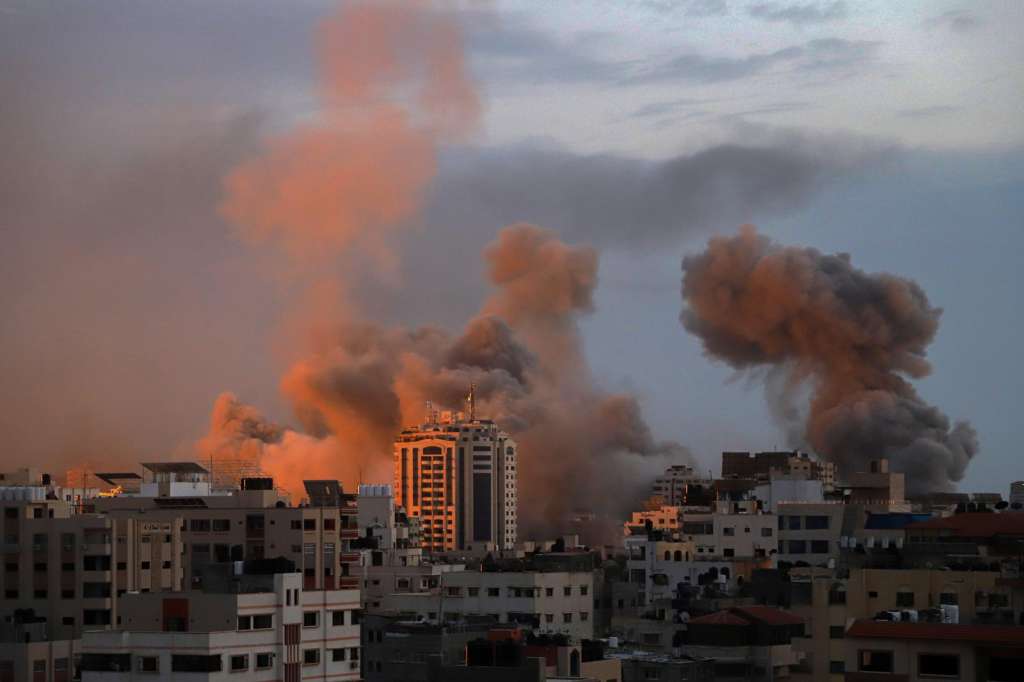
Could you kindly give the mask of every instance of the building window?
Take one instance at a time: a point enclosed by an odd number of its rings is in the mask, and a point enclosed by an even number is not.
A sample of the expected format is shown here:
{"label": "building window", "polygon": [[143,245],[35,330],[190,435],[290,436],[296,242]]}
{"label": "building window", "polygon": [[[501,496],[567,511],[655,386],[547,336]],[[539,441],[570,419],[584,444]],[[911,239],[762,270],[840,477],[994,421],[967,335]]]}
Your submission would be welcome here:
{"label": "building window", "polygon": [[308,531],[312,531],[316,530],[316,519],[303,519],[303,530]]}
{"label": "building window", "polygon": [[584,622],[588,621],[589,619],[589,612],[580,612],[580,620]]}
{"label": "building window", "polygon": [[487,588],[487,597],[500,597],[500,588]]}
{"label": "building window", "polygon": [[802,540],[790,540],[788,543],[788,554],[806,554],[806,541]]}
{"label": "building window", "polygon": [[171,664],[172,668],[172,672],[218,672],[222,670],[222,657],[219,655],[189,655],[173,654]]}
{"label": "building window", "polygon": [[572,621],[572,613],[563,613],[563,622],[566,623],[571,623]]}
{"label": "building window", "polygon": [[830,639],[841,639],[845,637],[845,630],[844,626],[829,626],[829,635]]}
{"label": "building window", "polygon": [[588,594],[588,586],[586,585],[581,585],[580,588],[580,595],[583,596],[587,596]]}
{"label": "building window", "polygon": [[847,600],[846,589],[840,585],[830,587],[828,598],[830,605],[839,605],[846,604]]}
{"label": "building window", "polygon": [[925,677],[941,677],[958,679],[960,676],[960,660],[959,655],[945,654],[922,653],[918,655],[918,676]]}
{"label": "building window", "polygon": [[256,630],[265,629],[272,629],[273,625],[273,618],[272,614],[257,614],[252,616],[252,629]]}
{"label": "building window", "polygon": [[336,523],[335,519],[331,518],[325,518],[323,521],[323,529],[333,531],[336,527]]}
{"label": "building window", "polygon": [[944,592],[940,594],[939,601],[940,605],[958,605],[958,594],[953,592]]}
{"label": "building window", "polygon": [[908,589],[900,588],[896,594],[896,605],[900,607],[904,607],[913,608],[915,601],[915,597],[914,592],[908,590]]}
{"label": "building window", "polygon": [[553,623],[554,621],[554,614],[545,614],[545,622],[549,623]]}
{"label": "building window", "polygon": [[332,626],[341,626],[345,625],[345,610],[337,610],[332,612]]}
{"label": "building window", "polygon": [[303,612],[303,627],[317,627],[319,623],[318,612],[316,611]]}
{"label": "building window", "polygon": [[347,650],[343,648],[336,649],[331,649],[331,658],[333,662],[342,662],[346,660],[346,654]]}
{"label": "building window", "polygon": [[723,535],[726,536],[734,536],[735,534],[735,528],[733,527],[723,527]]}
{"label": "building window", "polygon": [[256,653],[255,669],[266,669],[272,667],[273,654],[269,652]]}
{"label": "building window", "polygon": [[212,522],[212,530],[215,532],[226,532],[230,531],[230,519],[214,519]]}
{"label": "building window", "polygon": [[252,629],[252,617],[247,615],[243,616],[238,616],[237,623],[237,631],[246,631]]}
{"label": "building window", "polygon": [[230,672],[247,671],[249,667],[249,657],[245,653],[240,655],[232,655],[230,658]]}
{"label": "building window", "polygon": [[159,657],[155,656],[139,656],[137,660],[138,660],[137,668],[139,672],[155,673],[159,672]]}
{"label": "building window", "polygon": [[545,589],[545,596],[549,597],[553,597],[554,592],[553,588],[550,587]]}
{"label": "building window", "polygon": [[190,519],[189,531],[194,532],[209,532],[211,528],[211,521],[208,519]]}
{"label": "building window", "polygon": [[838,661],[830,661],[829,668],[829,672],[832,674],[841,674],[845,673],[845,661],[840,660]]}
{"label": "building window", "polygon": [[572,587],[570,586],[565,586],[563,590],[564,594],[564,596],[571,596],[572,594]]}
{"label": "building window", "polygon": [[810,545],[811,553],[816,554],[827,554],[829,551],[829,542],[825,540],[811,540]]}
{"label": "building window", "polygon": [[773,535],[773,529],[769,527],[764,527],[762,528],[761,529],[761,533],[760,533],[762,537],[772,537]]}
{"label": "building window", "polygon": [[303,661],[304,665],[314,665],[320,662],[320,649],[305,649],[303,652]]}
{"label": "building window", "polygon": [[892,651],[872,650],[860,650],[858,653],[859,671],[866,672],[892,673],[894,669],[894,657]]}
{"label": "building window", "polygon": [[800,530],[801,526],[801,516],[788,516],[788,528],[791,530]]}
{"label": "building window", "polygon": [[726,557],[733,557],[735,553],[733,548],[724,548],[723,551],[723,556]]}
{"label": "building window", "polygon": [[349,652],[350,660],[355,661],[359,661],[359,648],[355,647],[351,647],[353,648],[349,648]]}
{"label": "building window", "polygon": [[479,588],[475,587],[469,587],[468,590],[468,595],[471,597],[477,597],[479,594]]}
{"label": "building window", "polygon": [[302,528],[302,521],[298,519],[295,519],[291,521],[291,529],[294,530],[301,530]]}
{"label": "building window", "polygon": [[825,530],[829,528],[829,516],[807,516],[805,519],[805,529],[810,530]]}

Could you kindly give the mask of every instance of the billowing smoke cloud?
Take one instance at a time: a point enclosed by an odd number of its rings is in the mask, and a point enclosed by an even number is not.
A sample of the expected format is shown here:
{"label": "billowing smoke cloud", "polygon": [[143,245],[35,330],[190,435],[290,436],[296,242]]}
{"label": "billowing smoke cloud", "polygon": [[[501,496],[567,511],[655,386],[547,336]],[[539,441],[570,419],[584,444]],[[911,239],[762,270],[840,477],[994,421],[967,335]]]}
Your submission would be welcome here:
{"label": "billowing smoke cloud", "polygon": [[802,386],[809,385],[811,396],[803,434],[806,443],[846,473],[865,470],[869,459],[889,457],[895,470],[905,472],[910,491],[945,490],[961,478],[978,448],[976,433],[968,422],[951,423],[939,409],[924,402],[908,380],[925,376],[931,371],[925,353],[937,330],[941,310],[932,306],[917,283],[888,274],[869,274],[852,266],[847,255],[827,255],[810,248],[781,247],[747,226],[736,237],[711,239],[706,252],[683,259],[683,326],[703,341],[706,353],[738,369],[771,368],[767,397],[783,406],[772,410],[775,415],[794,420],[799,411],[792,402]]}
{"label": "billowing smoke cloud", "polygon": [[271,141],[265,154],[240,166],[226,179],[227,195],[221,210],[246,237],[258,241],[276,240],[304,260],[327,251],[333,253],[360,247],[387,258],[387,232],[401,226],[418,209],[425,186],[437,171],[437,144],[469,135],[479,119],[480,104],[463,62],[462,35],[453,16],[431,11],[427,3],[359,2],[344,5],[336,15],[325,20],[318,29],[319,78],[322,107],[318,120]]}
{"label": "billowing smoke cloud", "polygon": [[[651,477],[668,464],[689,460],[689,454],[679,443],[654,441],[634,395],[606,392],[594,384],[584,359],[577,324],[580,315],[590,311],[597,272],[597,256],[590,248],[566,246],[547,230],[523,224],[505,228],[485,253],[495,291],[459,336],[434,327],[408,329],[346,320],[320,339],[318,350],[291,369],[281,383],[309,435],[277,430],[229,396],[221,396],[207,443],[225,443],[229,454],[254,450],[262,454],[261,465],[284,487],[300,497],[302,478],[338,477],[349,486],[360,480],[390,480],[392,441],[401,426],[422,421],[427,400],[442,408],[461,409],[469,384],[476,384],[480,415],[494,418],[521,443],[520,485],[528,502],[521,510],[526,528],[556,529],[575,508],[619,514],[634,503]],[[320,453],[333,451],[333,457],[307,456],[304,447]],[[638,490],[623,490],[624,482],[634,482]]]}

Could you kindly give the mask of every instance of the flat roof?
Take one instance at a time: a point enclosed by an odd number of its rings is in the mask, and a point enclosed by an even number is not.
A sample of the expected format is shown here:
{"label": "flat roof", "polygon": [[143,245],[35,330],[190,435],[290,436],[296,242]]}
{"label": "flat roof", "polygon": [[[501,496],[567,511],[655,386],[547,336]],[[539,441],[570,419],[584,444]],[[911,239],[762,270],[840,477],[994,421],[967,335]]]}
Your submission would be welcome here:
{"label": "flat roof", "polygon": [[141,463],[142,467],[154,473],[209,473],[207,469],[194,462],[159,462],[157,463]]}
{"label": "flat roof", "polygon": [[845,633],[847,638],[902,639],[912,639],[968,642],[1017,646],[1024,647],[1024,628],[1015,626],[926,623],[896,622],[865,620],[856,620]]}

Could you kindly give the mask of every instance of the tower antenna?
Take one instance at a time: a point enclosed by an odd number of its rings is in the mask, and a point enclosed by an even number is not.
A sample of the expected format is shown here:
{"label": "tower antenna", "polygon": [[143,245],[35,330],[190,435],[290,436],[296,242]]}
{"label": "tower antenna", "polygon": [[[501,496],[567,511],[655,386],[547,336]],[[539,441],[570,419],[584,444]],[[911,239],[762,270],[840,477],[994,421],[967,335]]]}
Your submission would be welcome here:
{"label": "tower antenna", "polygon": [[470,388],[469,394],[467,400],[469,411],[469,421],[475,421],[475,383],[471,383]]}

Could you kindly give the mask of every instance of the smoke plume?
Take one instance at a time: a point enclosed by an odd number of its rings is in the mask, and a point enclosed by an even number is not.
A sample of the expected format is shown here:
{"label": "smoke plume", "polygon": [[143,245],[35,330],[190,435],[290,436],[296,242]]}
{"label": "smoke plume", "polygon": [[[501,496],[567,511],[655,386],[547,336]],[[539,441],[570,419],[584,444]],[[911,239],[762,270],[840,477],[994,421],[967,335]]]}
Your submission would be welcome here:
{"label": "smoke plume", "polygon": [[947,415],[922,400],[908,380],[926,376],[932,370],[924,355],[938,328],[941,310],[932,306],[916,282],[887,274],[869,274],[852,266],[847,254],[827,255],[812,249],[779,246],[747,226],[736,237],[711,239],[706,252],[683,259],[683,326],[702,341],[707,354],[741,370],[769,368],[766,386],[775,415],[790,421],[801,412],[794,403],[801,387],[808,386],[811,396],[803,431],[804,441],[846,473],[865,470],[869,460],[887,456],[896,471],[905,472],[910,491],[942,490],[961,479],[978,446],[975,430],[967,421],[951,425]]}
{"label": "smoke plume", "polygon": [[[545,229],[520,223],[502,230],[483,255],[494,291],[459,335],[433,325],[410,329],[371,321],[360,312],[354,285],[366,288],[365,269],[332,278],[340,305],[318,307],[307,330],[308,352],[290,366],[280,384],[303,430],[280,429],[227,393],[219,398],[209,434],[197,449],[215,461],[257,456],[260,467],[297,497],[304,478],[339,478],[349,488],[359,481],[390,481],[393,438],[403,426],[423,422],[426,402],[459,411],[470,384],[476,384],[480,414],[493,418],[521,443],[520,484],[524,492],[524,527],[557,528],[578,507],[606,511],[631,501],[620,486],[644,466],[648,473],[689,454],[678,444],[655,442],[633,395],[608,393],[597,387],[584,360],[577,322],[590,309],[597,280],[597,254],[592,248],[567,246]],[[480,108],[463,63],[459,31],[450,14],[428,12],[425,5],[355,3],[324,25],[319,44],[324,111],[320,120],[269,142],[267,153],[240,166],[228,176],[222,210],[246,240],[276,244],[295,262],[315,268],[319,259],[357,263],[371,260],[399,272],[394,240],[420,212],[424,191],[436,173],[438,146],[471,133]]]}
{"label": "smoke plume", "polygon": [[258,242],[275,241],[302,259],[358,248],[366,249],[383,259],[389,258],[387,236],[417,212],[425,187],[436,172],[438,143],[465,138],[476,126],[481,106],[464,64],[462,38],[457,22],[449,15],[431,11],[425,3],[352,2],[320,24],[317,39],[321,109],[319,119],[271,141],[264,155],[241,165],[228,176],[222,212],[245,238]]}

